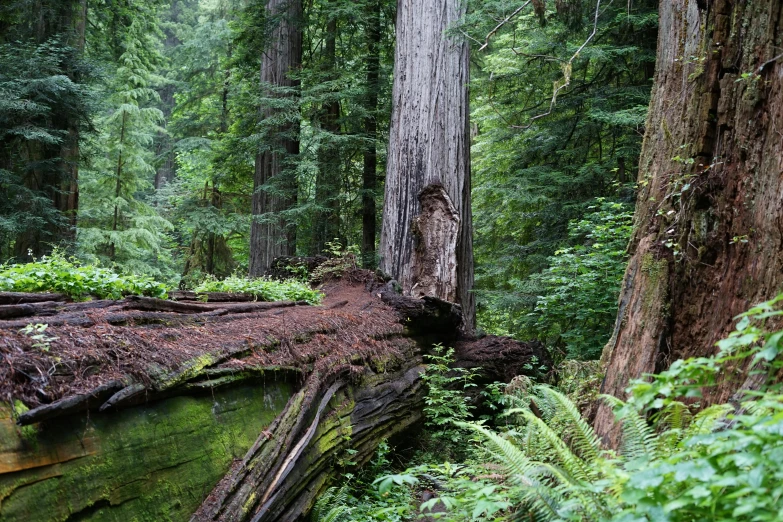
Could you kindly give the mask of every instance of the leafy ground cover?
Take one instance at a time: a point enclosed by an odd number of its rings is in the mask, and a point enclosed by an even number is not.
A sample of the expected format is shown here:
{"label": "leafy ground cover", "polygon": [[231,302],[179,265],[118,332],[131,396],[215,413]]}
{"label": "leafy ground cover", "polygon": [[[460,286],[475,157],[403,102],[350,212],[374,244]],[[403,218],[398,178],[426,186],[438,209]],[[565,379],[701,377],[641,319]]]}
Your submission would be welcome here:
{"label": "leafy ground cover", "polygon": [[[30,263],[0,265],[0,291],[17,292],[51,292],[64,294],[74,301],[83,301],[91,298],[106,299],[120,299],[131,295],[166,298],[170,287],[147,276],[119,274],[112,269],[90,264],[83,264],[56,251],[52,255],[42,257]],[[323,294],[306,283],[293,279],[280,281],[266,278],[254,279],[233,275],[224,279],[207,278],[194,289],[197,293],[220,292],[251,294],[261,301],[304,301],[315,306],[321,302]]]}
{"label": "leafy ground cover", "polygon": [[0,291],[27,292],[52,292],[61,293],[76,301],[86,300],[92,297],[102,299],[120,299],[128,295],[136,295],[163,298],[167,298],[167,289],[166,285],[144,276],[136,275],[131,276],[119,274],[110,269],[93,265],[84,265],[55,251],[52,255],[44,256],[30,263],[20,264],[4,264],[0,266]]}
{"label": "leafy ground cover", "polygon": [[286,300],[299,301],[305,301],[313,305],[319,304],[324,296],[321,292],[312,288],[309,284],[293,279],[280,281],[267,278],[250,278],[233,275],[223,279],[208,278],[194,288],[194,292],[202,294],[209,292],[221,292],[251,294],[261,301],[282,301]]}

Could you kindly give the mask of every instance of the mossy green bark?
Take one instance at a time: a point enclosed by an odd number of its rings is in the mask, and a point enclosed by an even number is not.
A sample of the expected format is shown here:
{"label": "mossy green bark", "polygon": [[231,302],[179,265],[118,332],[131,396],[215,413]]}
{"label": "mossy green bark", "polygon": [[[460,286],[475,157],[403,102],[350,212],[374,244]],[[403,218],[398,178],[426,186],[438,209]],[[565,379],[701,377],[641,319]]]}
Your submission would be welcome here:
{"label": "mossy green bark", "polygon": [[0,408],[0,521],[81,521],[154,522],[187,520],[229,468],[234,459],[243,457],[261,432],[282,410],[294,391],[287,382],[245,384],[192,396],[180,396],[111,414],[82,415],[49,422],[32,432],[15,426],[8,407]]}

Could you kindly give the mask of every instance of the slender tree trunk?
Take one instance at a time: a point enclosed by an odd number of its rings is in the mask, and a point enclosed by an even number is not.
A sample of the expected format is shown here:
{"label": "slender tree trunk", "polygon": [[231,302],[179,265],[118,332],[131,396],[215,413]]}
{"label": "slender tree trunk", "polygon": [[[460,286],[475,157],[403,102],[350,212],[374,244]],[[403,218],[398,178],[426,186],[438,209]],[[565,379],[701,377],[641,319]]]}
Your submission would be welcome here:
{"label": "slender tree trunk", "polygon": [[[119,229],[120,211],[118,201],[120,197],[122,188],[122,180],[123,156],[121,151],[124,144],[124,140],[126,128],[127,113],[123,112],[120,136],[120,150],[116,169],[115,200],[112,225],[112,232],[117,232]],[[109,258],[113,261],[115,260],[116,252],[116,245],[114,239],[111,239],[109,246]]]}
{"label": "slender tree trunk", "polygon": [[[272,148],[257,155],[255,163],[254,190],[252,201],[252,215],[254,219],[251,228],[250,253],[250,276],[259,276],[267,272],[274,257],[296,254],[296,231],[294,225],[278,214],[293,207],[296,201],[296,180],[289,179],[275,184],[281,192],[273,193],[265,189],[266,185],[287,174],[291,179],[291,173],[284,173],[287,159],[299,152],[299,139],[292,137],[298,133],[298,124],[295,129],[290,126],[280,128],[280,136]],[[302,0],[268,0],[266,7],[269,18],[279,17],[269,37],[267,49],[262,58],[260,79],[263,90],[268,85],[284,87],[297,87],[298,83],[289,75],[300,66],[302,54],[302,34],[301,30]],[[261,118],[271,118],[275,111],[267,108],[262,111]]]}
{"label": "slender tree trunk", "polygon": [[364,121],[364,130],[368,143],[364,151],[362,184],[362,262],[364,267],[370,268],[375,265],[376,217],[377,163],[377,116],[379,93],[380,46],[381,36],[381,1],[376,1],[369,4],[367,35],[368,40],[367,57],[366,87],[367,91],[366,100],[366,106],[367,116]]}
{"label": "slender tree trunk", "polygon": [[467,329],[472,329],[474,321],[472,230],[469,155],[469,50],[467,42],[444,36],[444,32],[465,13],[461,0],[400,0],[398,4],[393,106],[380,252],[380,268],[398,280],[406,294],[431,295],[462,304]]}
{"label": "slender tree trunk", "polygon": [[[660,30],[657,68],[638,180],[640,187],[630,261],[620,299],[620,308],[614,334],[603,353],[606,376],[601,392],[622,396],[630,378],[664,370],[676,359],[714,354],[716,341],[733,329],[733,318],[750,305],[771,298],[783,289],[783,157],[779,151],[783,140],[783,33],[783,4],[777,0],[742,1],[738,0],[662,0],[660,4]],[[618,432],[609,409],[602,405],[596,419],[596,428],[611,443],[618,444]],[[719,386],[700,402],[704,405],[727,400],[743,382]]]}
{"label": "slender tree trunk", "polygon": [[[324,250],[326,242],[339,238],[340,230],[339,198],[341,178],[339,148],[335,145],[333,137],[340,132],[340,103],[336,100],[330,100],[324,103],[318,116],[318,123],[323,131],[327,135],[319,150],[319,170],[317,175],[315,201],[320,210],[316,212],[314,222],[313,251],[317,254]],[[331,79],[335,74],[336,56],[337,18],[333,16],[327,23],[327,32],[324,50],[323,67],[325,78]]]}

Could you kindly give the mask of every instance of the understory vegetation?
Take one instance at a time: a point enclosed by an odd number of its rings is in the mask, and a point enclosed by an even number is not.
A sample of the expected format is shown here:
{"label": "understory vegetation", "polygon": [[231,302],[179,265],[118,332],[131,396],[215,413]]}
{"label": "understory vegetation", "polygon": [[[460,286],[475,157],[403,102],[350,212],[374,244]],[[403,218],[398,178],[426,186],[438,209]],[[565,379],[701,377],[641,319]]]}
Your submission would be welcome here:
{"label": "understory vegetation", "polygon": [[205,280],[194,288],[195,293],[204,294],[211,292],[221,292],[245,294],[249,294],[261,301],[281,301],[285,300],[304,301],[310,304],[318,304],[323,296],[321,292],[312,288],[309,284],[294,279],[284,280],[277,280],[266,278],[250,278],[233,275],[220,280],[212,278]]}
{"label": "understory vegetation", "polygon": [[[778,464],[783,456],[783,391],[773,378],[783,367],[783,331],[767,329],[767,323],[783,316],[783,295],[754,307],[737,318],[736,330],[719,344],[716,356],[676,361],[667,371],[631,383],[627,402],[605,395],[622,429],[622,443],[618,452],[605,447],[575,403],[578,398],[573,388],[566,390],[520,378],[506,388],[504,413],[499,418],[468,421],[470,407],[466,405],[465,386],[470,386],[470,375],[448,370],[449,351],[437,349],[425,376],[429,388],[426,413],[428,429],[419,448],[406,469],[389,461],[387,444],[359,478],[348,474],[342,487],[330,489],[314,510],[312,521],[393,521],[416,520],[423,516],[453,522],[482,520],[611,521],[623,522],[717,520],[777,521],[783,516],[780,499],[783,494],[783,472]],[[699,401],[723,380],[735,378],[737,368],[747,368],[759,386],[741,393],[731,402],[702,408]],[[462,455],[460,461],[442,460],[447,455]]]}
{"label": "understory vegetation", "polygon": [[[137,274],[119,273],[112,269],[92,264],[85,264],[56,251],[30,263],[0,265],[0,291],[13,292],[49,292],[60,293],[75,301],[94,299],[119,299],[131,295],[165,298],[172,289],[168,285]],[[233,275],[221,280],[206,279],[192,290],[207,297],[208,292],[221,292],[253,295],[258,301],[304,301],[310,304],[319,304],[324,295],[307,283],[295,279],[277,280],[265,278],[250,278]]]}

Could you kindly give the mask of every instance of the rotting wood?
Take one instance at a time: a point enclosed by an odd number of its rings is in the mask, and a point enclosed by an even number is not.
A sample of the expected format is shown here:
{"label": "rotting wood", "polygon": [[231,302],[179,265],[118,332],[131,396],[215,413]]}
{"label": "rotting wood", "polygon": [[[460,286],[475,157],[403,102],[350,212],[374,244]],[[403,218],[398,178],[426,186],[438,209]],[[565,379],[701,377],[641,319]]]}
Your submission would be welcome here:
{"label": "rotting wood", "polygon": [[63,302],[51,301],[43,301],[43,302],[19,304],[13,305],[0,305],[0,320],[4,319],[34,316],[48,316],[56,314],[59,306],[62,306]]}
{"label": "rotting wood", "polygon": [[418,196],[422,212],[413,221],[412,226],[415,245],[412,254],[412,286],[409,291],[411,296],[418,297],[430,296],[451,302],[458,302],[458,265],[457,252],[460,224],[459,214],[442,184],[430,184],[423,189]]}
{"label": "rotting wood", "polygon": [[121,380],[115,380],[97,387],[89,393],[70,396],[53,402],[28,411],[18,416],[17,423],[22,426],[29,425],[72,414],[94,408],[103,403],[109,398],[125,387],[126,383]]}
{"label": "rotting wood", "polygon": [[295,306],[305,306],[309,304],[304,301],[287,301],[238,303],[220,302],[218,304],[181,302],[161,299],[134,296],[126,299],[123,304],[123,308],[137,310],[182,313],[197,313],[226,311],[222,313],[242,313]]}

